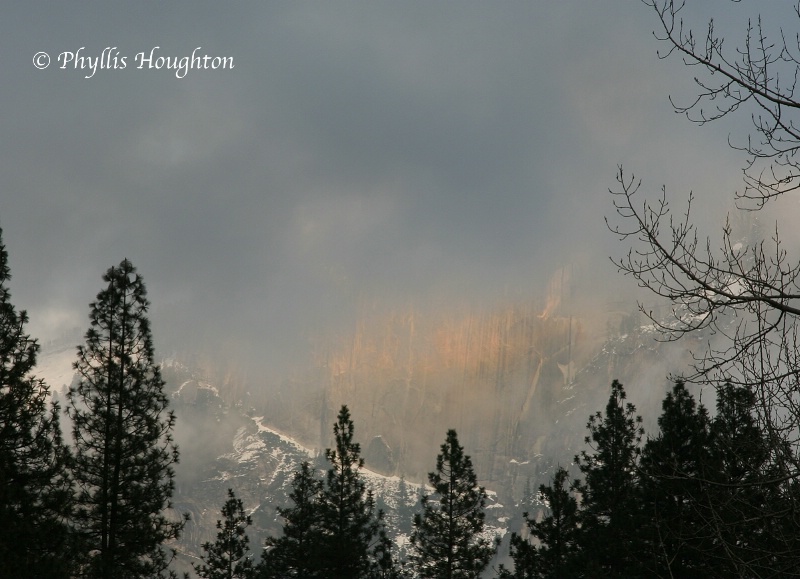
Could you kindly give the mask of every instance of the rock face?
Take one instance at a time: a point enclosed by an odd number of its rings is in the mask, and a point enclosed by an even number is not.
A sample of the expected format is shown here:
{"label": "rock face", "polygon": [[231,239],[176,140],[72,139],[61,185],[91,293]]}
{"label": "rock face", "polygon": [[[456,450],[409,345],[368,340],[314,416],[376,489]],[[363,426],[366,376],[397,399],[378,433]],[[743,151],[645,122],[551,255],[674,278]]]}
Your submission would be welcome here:
{"label": "rock face", "polygon": [[374,436],[370,442],[364,455],[365,462],[370,465],[371,470],[386,474],[390,474],[394,472],[396,466],[391,449],[382,436]]}
{"label": "rock face", "polygon": [[[295,400],[289,412],[285,404],[265,405],[265,420],[321,449],[332,444],[329,426],[342,403],[349,407],[361,440],[378,442],[363,443],[369,463],[385,474],[405,475],[409,480],[424,481],[447,430],[454,427],[472,460],[481,483],[516,501],[521,498],[527,479],[543,483],[555,464],[568,462],[583,445],[587,417],[605,406],[612,380],[618,379],[625,385],[631,401],[647,415],[651,406],[655,413],[668,386],[667,375],[687,368],[685,344],[658,344],[633,312],[618,304],[605,307],[603,323],[567,314],[560,299],[541,304],[518,305],[456,318],[417,319],[413,314],[395,315],[359,326],[353,339],[326,349],[326,356],[307,377],[283,384],[273,396],[280,401]],[[392,450],[389,460],[383,455],[387,447]]]}

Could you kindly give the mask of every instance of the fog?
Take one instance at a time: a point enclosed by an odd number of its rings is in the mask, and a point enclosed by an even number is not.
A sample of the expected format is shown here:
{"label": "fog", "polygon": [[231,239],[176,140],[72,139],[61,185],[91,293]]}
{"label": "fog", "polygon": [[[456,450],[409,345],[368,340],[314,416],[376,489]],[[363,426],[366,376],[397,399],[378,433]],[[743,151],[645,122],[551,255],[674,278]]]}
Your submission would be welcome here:
{"label": "fog", "polygon": [[[0,222],[10,259],[14,303],[30,313],[30,332],[44,341],[87,326],[88,305],[101,288],[101,273],[127,256],[148,283],[155,345],[162,355],[194,356],[221,372],[239,372],[250,388],[268,391],[312,368],[319,348],[351,339],[363,322],[413,310],[420,319],[545,301],[550,280],[561,267],[578,267],[583,281],[573,299],[585,312],[608,302],[635,302],[634,281],[620,277],[607,258],[627,251],[607,229],[603,217],[614,215],[608,191],[619,163],[645,179],[645,189],[656,194],[663,182],[679,200],[694,189],[702,225],[716,232],[739,184],[741,158],[726,145],[727,134],[747,131],[747,118],[700,128],[673,113],[667,96],[692,97],[691,75],[676,60],[659,61],[651,33],[656,23],[646,6],[619,0],[601,3],[571,1],[434,4],[423,2],[198,3],[132,4],[113,8],[98,2],[54,6],[38,1],[8,8],[1,24],[3,56]],[[232,59],[233,69],[175,71],[137,68],[136,54],[158,48],[162,55],[181,57],[197,52]],[[62,64],[59,55],[80,50],[89,57],[127,57],[127,68],[90,70]],[[51,66],[37,71],[31,59],[39,51],[50,53]]]}

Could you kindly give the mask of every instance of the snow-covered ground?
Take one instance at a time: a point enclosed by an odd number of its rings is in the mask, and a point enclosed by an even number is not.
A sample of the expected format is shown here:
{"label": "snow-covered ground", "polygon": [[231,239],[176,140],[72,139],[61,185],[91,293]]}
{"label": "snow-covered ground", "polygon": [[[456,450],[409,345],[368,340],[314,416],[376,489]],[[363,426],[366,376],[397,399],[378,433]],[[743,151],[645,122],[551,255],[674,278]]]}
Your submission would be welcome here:
{"label": "snow-covered ground", "polygon": [[[290,437],[264,424],[262,416],[252,418],[255,427],[240,427],[233,440],[233,451],[219,458],[241,466],[248,470],[256,467],[260,463],[268,463],[272,466],[268,469],[259,469],[263,476],[268,472],[268,479],[261,478],[261,483],[266,488],[272,488],[275,483],[280,484],[284,493],[288,494],[293,474],[299,467],[302,460],[314,461],[317,451],[306,447]],[[389,510],[395,512],[402,507],[413,508],[417,507],[420,493],[433,493],[433,488],[408,481],[403,481],[401,477],[383,475],[365,467],[360,471],[368,486]],[[497,494],[487,489],[486,511],[487,515],[486,537],[504,536],[507,531],[505,525],[508,519],[503,505],[499,502]],[[236,473],[223,469],[215,479],[226,481],[243,474],[237,467]],[[398,542],[403,543],[407,541],[407,537],[398,535]],[[405,505],[398,504],[402,501],[406,501]],[[405,492],[400,490],[405,485]]]}
{"label": "snow-covered ground", "polygon": [[74,371],[72,366],[76,359],[76,345],[68,346],[64,345],[60,347],[52,349],[43,348],[37,358],[37,363],[32,373],[38,378],[43,379],[50,388],[52,392],[61,392],[65,391],[72,381],[74,375]]}

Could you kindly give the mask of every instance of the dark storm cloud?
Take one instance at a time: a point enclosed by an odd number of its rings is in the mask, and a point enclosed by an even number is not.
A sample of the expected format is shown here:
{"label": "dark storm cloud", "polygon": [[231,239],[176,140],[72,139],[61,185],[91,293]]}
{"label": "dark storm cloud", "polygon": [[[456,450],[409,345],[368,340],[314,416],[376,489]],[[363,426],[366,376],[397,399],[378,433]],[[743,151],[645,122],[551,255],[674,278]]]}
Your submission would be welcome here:
{"label": "dark storm cloud", "polygon": [[[598,7],[581,2],[433,3],[127,3],[114,10],[107,3],[27,4],[8,10],[2,24],[3,67],[0,220],[11,259],[14,298],[30,311],[34,328],[42,332],[85,323],[87,305],[99,289],[101,272],[128,256],[149,282],[155,330],[166,348],[188,342],[234,349],[244,344],[261,360],[280,361],[305,348],[309,334],[351,320],[360,300],[377,298],[408,304],[447,294],[458,300],[542,288],[553,269],[575,251],[600,250],[589,261],[605,262],[603,215],[616,163],[629,160],[649,167],[665,159],[680,164],[697,152],[682,145],[683,129],[676,129],[665,97],[671,86],[653,53],[647,10],[621,1]],[[136,70],[135,54],[157,46],[166,55],[182,57],[200,45],[207,54],[234,57],[234,70],[190,71],[180,80],[170,71]],[[127,70],[101,70],[88,80],[81,71],[57,69],[56,54],[84,47],[92,57],[113,46],[129,59]],[[43,49],[55,58],[49,70],[36,71],[30,58]]]}

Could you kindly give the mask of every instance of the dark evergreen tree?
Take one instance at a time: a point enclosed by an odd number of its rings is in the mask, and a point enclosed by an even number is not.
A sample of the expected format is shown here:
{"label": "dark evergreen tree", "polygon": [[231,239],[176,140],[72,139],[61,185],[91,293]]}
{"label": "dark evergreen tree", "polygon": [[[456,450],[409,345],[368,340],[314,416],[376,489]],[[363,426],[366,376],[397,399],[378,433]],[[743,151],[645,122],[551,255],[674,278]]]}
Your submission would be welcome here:
{"label": "dark evergreen tree", "polygon": [[483,487],[478,486],[471,460],[459,443],[455,430],[449,430],[445,441],[437,458],[436,471],[428,474],[429,484],[435,489],[432,495],[425,494],[422,498],[423,513],[415,516],[411,539],[414,551],[410,558],[419,576],[446,579],[473,579],[479,577],[491,560],[496,550],[496,543],[485,536],[485,504],[487,495]]}
{"label": "dark evergreen tree", "polygon": [[[389,508],[383,495],[379,495],[375,503],[379,525],[377,535],[373,541],[373,545],[371,549],[371,564],[368,578],[373,579],[394,579],[400,577],[399,566],[394,558],[394,544],[388,535],[386,527],[387,521],[386,514]],[[403,493],[400,491],[396,513],[398,517],[398,531],[402,522],[399,516],[402,510]]]}
{"label": "dark evergreen tree", "polygon": [[698,405],[683,383],[678,381],[662,402],[662,413],[658,420],[659,434],[645,444],[640,462],[641,473],[642,511],[647,521],[642,530],[649,552],[649,568],[654,576],[700,578],[731,575],[731,570],[724,561],[713,555],[716,532],[709,524],[712,513],[707,500],[709,488],[706,479],[710,463],[711,441],[710,420],[704,406]]}
{"label": "dark evergreen tree", "polygon": [[587,576],[618,577],[636,577],[644,575],[640,563],[641,546],[640,542],[641,508],[638,490],[637,458],[642,435],[641,418],[636,416],[634,405],[625,402],[626,395],[622,384],[614,380],[604,416],[599,412],[590,417],[587,427],[591,433],[584,439],[592,452],[583,451],[575,458],[585,479],[575,486],[582,498],[581,521],[581,542]]}
{"label": "dark evergreen tree", "polygon": [[793,474],[784,471],[772,459],[775,444],[761,426],[756,415],[756,398],[749,388],[725,384],[717,390],[717,413],[711,420],[702,406],[698,407],[682,383],[677,383],[664,401],[658,437],[647,442],[640,461],[643,511],[649,522],[642,529],[653,559],[652,574],[661,576],[719,578],[742,576],[794,576],[800,565],[798,554],[800,535],[796,516],[798,497]]}
{"label": "dark evergreen tree", "polygon": [[73,474],[78,486],[76,525],[85,543],[82,575],[106,579],[128,579],[160,576],[167,568],[170,558],[163,544],[179,535],[184,523],[167,515],[174,486],[173,466],[179,458],[172,437],[175,415],[168,411],[164,385],[154,355],[147,310],[149,305],[143,281],[129,261],[124,259],[118,267],[111,267],[102,278],[107,285],[91,306],[91,325],[86,334],[86,344],[78,347],[78,359],[74,366],[79,378],[70,389],[68,414],[72,417],[75,452]]}
{"label": "dark evergreen tree", "polygon": [[323,563],[319,558],[318,550],[321,538],[319,515],[319,502],[322,489],[322,481],[318,479],[311,464],[305,461],[294,475],[292,483],[292,491],[289,496],[293,503],[293,507],[277,509],[278,513],[284,520],[283,535],[278,538],[269,537],[266,541],[266,549],[262,554],[262,560],[259,566],[259,576],[266,578],[312,578],[320,576]]}
{"label": "dark evergreen tree", "polygon": [[717,412],[711,424],[711,468],[706,471],[709,519],[715,540],[715,548],[707,553],[738,576],[791,576],[800,569],[798,507],[796,473],[786,470],[784,462],[771,460],[775,455],[785,452],[779,440],[770,440],[768,431],[763,430],[757,418],[757,398],[750,387],[737,387],[727,382],[717,392]]}
{"label": "dark evergreen tree", "polygon": [[331,464],[319,502],[320,531],[319,556],[323,563],[322,576],[341,579],[360,578],[379,572],[379,566],[386,566],[391,559],[385,538],[381,532],[383,528],[383,512],[376,511],[373,493],[367,489],[360,471],[365,462],[360,455],[360,445],[354,441],[354,426],[347,406],[342,406],[333,429],[337,448],[326,450],[326,458]]}
{"label": "dark evergreen tree", "polygon": [[394,545],[387,533],[383,517],[383,511],[378,512],[379,525],[377,535],[374,540],[371,549],[371,558],[369,570],[366,576],[369,579],[400,579],[405,576],[401,570],[400,566],[393,556]]}
{"label": "dark evergreen tree", "polygon": [[[536,546],[523,536],[517,533],[511,533],[509,552],[513,562],[513,570],[509,570],[501,563],[498,574],[499,579],[538,579],[543,576],[540,573],[540,565],[538,553]],[[526,519],[527,521],[527,513],[524,513]]]}
{"label": "dark evergreen tree", "polygon": [[538,554],[538,565],[542,577],[556,579],[574,577],[577,572],[579,540],[579,512],[576,498],[571,492],[568,471],[560,466],[554,475],[551,486],[540,485],[538,499],[547,506],[550,513],[539,522],[526,518],[532,536],[539,541]]}
{"label": "dark evergreen tree", "polygon": [[205,553],[202,557],[203,565],[194,565],[195,570],[200,577],[206,579],[253,579],[255,575],[255,568],[249,553],[249,538],[246,531],[248,526],[252,524],[251,518],[245,513],[242,501],[237,499],[233,490],[228,489],[228,498],[221,511],[224,520],[217,520],[217,537],[215,543],[205,543],[202,547]]}
{"label": "dark evergreen tree", "polygon": [[67,522],[71,502],[72,490],[65,466],[70,456],[62,442],[58,419],[59,409],[55,403],[48,409],[48,389],[44,382],[31,376],[40,345],[25,333],[26,311],[17,312],[11,302],[7,283],[11,277],[0,229],[0,577],[68,577],[70,570],[71,555]]}
{"label": "dark evergreen tree", "polygon": [[551,486],[541,485],[536,498],[549,509],[549,514],[540,521],[530,517],[528,512],[522,513],[528,530],[528,539],[514,532],[510,541],[510,553],[514,563],[514,572],[501,568],[500,578],[504,579],[527,579],[532,578],[565,579],[579,576],[579,560],[578,553],[580,537],[578,503],[570,488],[569,475],[565,468],[557,467]]}

